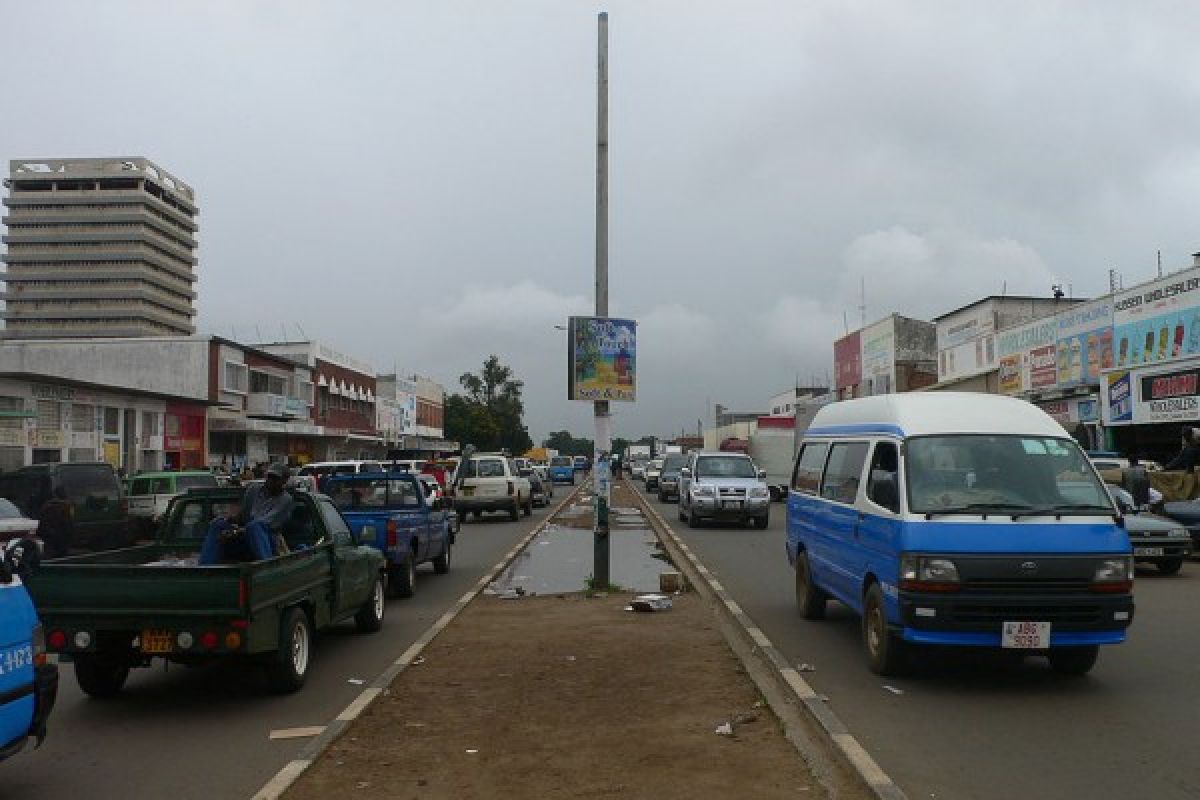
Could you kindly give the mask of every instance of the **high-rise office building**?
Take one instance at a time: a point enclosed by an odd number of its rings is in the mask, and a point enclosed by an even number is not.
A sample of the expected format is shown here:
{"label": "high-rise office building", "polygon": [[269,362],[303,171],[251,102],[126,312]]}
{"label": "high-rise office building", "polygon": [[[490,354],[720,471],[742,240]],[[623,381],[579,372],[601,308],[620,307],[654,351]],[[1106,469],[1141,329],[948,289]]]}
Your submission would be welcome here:
{"label": "high-rise office building", "polygon": [[0,277],[5,283],[3,319],[6,325],[0,336],[8,339],[185,335],[195,332],[196,207],[192,188],[144,158],[11,160],[5,200],[6,252],[0,258],[6,269]]}

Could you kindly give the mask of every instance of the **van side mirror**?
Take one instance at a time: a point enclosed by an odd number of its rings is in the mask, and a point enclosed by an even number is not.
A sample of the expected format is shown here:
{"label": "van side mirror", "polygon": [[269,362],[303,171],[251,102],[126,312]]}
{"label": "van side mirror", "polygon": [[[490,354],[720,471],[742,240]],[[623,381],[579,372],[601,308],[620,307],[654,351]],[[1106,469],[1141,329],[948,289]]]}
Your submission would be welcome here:
{"label": "van side mirror", "polygon": [[895,513],[900,511],[900,503],[897,478],[896,473],[882,470],[873,470],[871,475],[868,487],[868,496],[874,503]]}

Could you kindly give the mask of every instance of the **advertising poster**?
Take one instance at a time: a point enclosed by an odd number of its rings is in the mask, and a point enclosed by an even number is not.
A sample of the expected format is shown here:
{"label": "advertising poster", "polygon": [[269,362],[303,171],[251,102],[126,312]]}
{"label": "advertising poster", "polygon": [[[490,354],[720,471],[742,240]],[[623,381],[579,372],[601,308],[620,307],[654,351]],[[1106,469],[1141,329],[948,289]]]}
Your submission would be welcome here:
{"label": "advertising poster", "polygon": [[889,394],[895,391],[895,356],[896,352],[895,321],[893,316],[863,329],[860,334],[861,346],[861,376],[865,389],[864,394],[869,395]]}
{"label": "advertising poster", "polygon": [[1116,352],[1116,366],[1128,366],[1157,363],[1200,353],[1200,268],[1185,271],[1137,288],[1118,293],[1114,302],[1113,323]]}
{"label": "advertising poster", "polygon": [[1009,394],[1018,394],[1022,389],[1021,355],[1008,355],[1000,358],[999,365],[999,388],[1002,393]]}
{"label": "advertising poster", "polygon": [[1103,397],[1106,414],[1105,419],[1106,424],[1127,424],[1133,422],[1133,400],[1131,386],[1130,373],[1124,370],[1106,374]]}
{"label": "advertising poster", "polygon": [[636,400],[636,322],[632,320],[594,317],[570,317],[568,327],[569,359],[568,396],[571,400],[632,402]]}
{"label": "advertising poster", "polygon": [[1200,368],[1195,367],[1187,369],[1158,374],[1139,376],[1138,381],[1140,391],[1133,421],[1140,423],[1160,423],[1190,421],[1200,418]]}
{"label": "advertising poster", "polygon": [[996,335],[997,345],[1002,366],[1000,378],[1002,390],[1011,394],[1052,387],[1057,383],[1057,347],[1058,323],[1054,317],[1047,317],[1003,330]]}
{"label": "advertising poster", "polygon": [[861,361],[860,332],[856,331],[835,341],[834,346],[835,388],[840,390],[860,384],[862,378]]}
{"label": "advertising poster", "polygon": [[1112,323],[1113,319],[1113,304],[1109,297],[1098,301],[1081,305],[1058,314],[1057,384],[1061,386],[1098,383],[1102,372],[1115,366]]}

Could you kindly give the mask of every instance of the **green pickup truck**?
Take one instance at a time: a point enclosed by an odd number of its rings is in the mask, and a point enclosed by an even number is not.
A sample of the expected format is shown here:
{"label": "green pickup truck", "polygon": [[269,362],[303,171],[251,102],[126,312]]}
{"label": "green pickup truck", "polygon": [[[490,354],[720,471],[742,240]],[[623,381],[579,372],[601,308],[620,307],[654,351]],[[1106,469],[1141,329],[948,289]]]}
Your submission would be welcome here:
{"label": "green pickup truck", "polygon": [[332,502],[326,496],[295,491],[295,509],[282,534],[290,552],[266,560],[198,567],[196,559],[211,519],[229,514],[243,497],[239,489],[194,489],[172,501],[154,544],[45,561],[27,583],[44,625],[48,650],[72,661],[79,687],[90,696],[110,696],[120,692],[132,667],[148,666],[155,657],[192,666],[226,658],[264,664],[272,690],[289,693],[302,687],[309,669],[314,632],[352,618],[361,632],[379,631],[383,622],[386,564],[378,548],[360,545]]}

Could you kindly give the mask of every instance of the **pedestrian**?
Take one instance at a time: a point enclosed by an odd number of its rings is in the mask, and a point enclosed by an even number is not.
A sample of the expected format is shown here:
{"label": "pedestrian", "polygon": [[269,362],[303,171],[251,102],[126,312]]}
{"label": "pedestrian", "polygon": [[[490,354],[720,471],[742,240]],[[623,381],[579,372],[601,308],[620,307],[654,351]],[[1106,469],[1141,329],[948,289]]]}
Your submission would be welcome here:
{"label": "pedestrian", "polygon": [[64,487],[57,486],[51,496],[37,512],[38,526],[37,533],[45,545],[46,553],[49,558],[58,558],[68,555],[69,546],[74,534],[73,510],[69,502]]}
{"label": "pedestrian", "polygon": [[1164,470],[1181,470],[1190,473],[1196,466],[1200,465],[1200,443],[1197,442],[1195,429],[1185,426],[1182,430],[1181,444],[1182,448],[1180,453],[1163,467]]}

